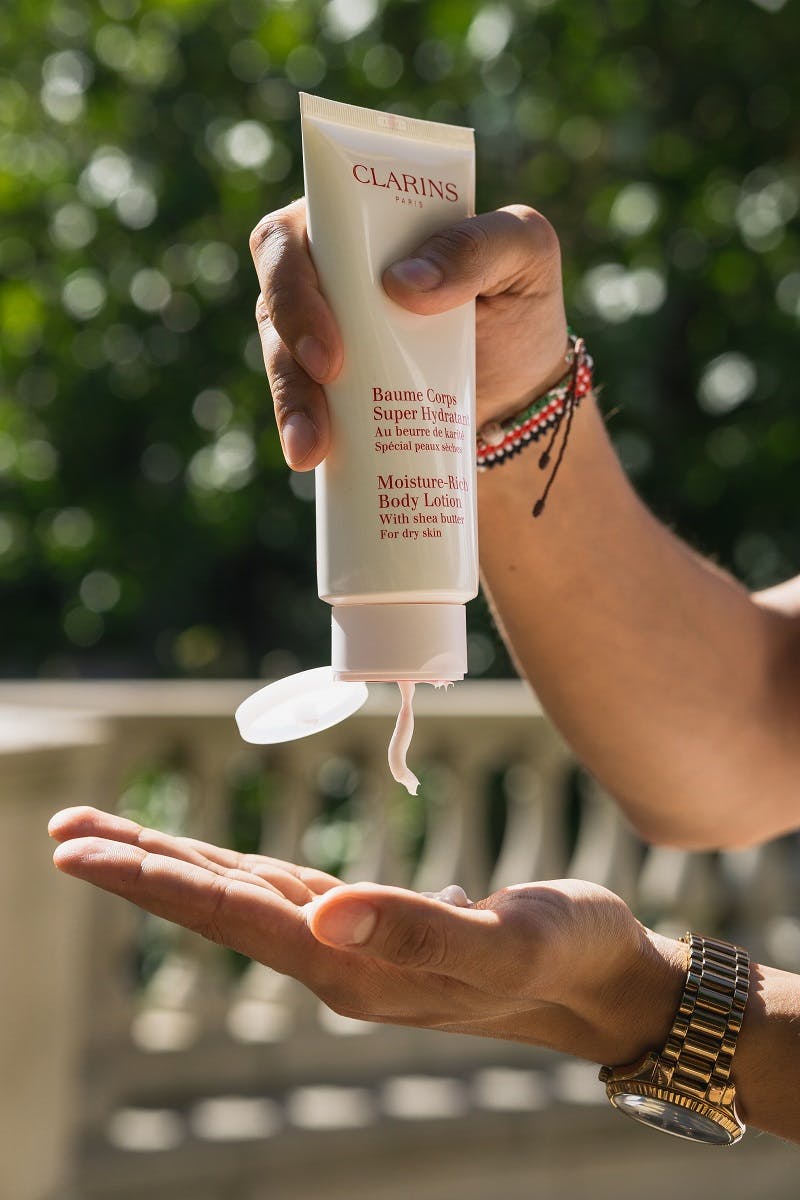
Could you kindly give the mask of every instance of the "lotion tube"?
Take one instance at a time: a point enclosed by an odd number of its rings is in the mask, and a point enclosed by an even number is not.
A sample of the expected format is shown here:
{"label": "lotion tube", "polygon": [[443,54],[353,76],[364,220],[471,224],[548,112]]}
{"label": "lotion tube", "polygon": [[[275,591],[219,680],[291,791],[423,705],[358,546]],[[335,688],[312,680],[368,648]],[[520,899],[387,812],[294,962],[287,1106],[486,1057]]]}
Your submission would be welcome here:
{"label": "lotion tube", "polygon": [[344,368],[326,389],[331,419],[331,450],[316,475],[318,594],[333,607],[332,665],[337,679],[439,681],[461,679],[466,672],[465,602],[478,593],[474,409],[475,303],[439,315],[421,317],[397,306],[384,292],[380,278],[390,264],[409,255],[429,236],[474,213],[474,144],[472,130],[372,111],[300,94],[309,245],[324,295],[337,319],[344,343]]}

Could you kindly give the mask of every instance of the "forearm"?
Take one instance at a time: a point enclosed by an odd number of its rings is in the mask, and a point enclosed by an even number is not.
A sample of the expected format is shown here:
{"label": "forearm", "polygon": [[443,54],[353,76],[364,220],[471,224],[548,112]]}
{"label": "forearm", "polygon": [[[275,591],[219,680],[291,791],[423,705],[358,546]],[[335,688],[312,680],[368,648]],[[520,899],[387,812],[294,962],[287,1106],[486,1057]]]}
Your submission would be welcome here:
{"label": "forearm", "polygon": [[778,685],[786,619],[754,603],[742,586],[693,553],[657,521],[636,497],[619,466],[597,410],[587,400],[575,418],[567,452],[543,516],[533,520],[530,511],[544,484],[536,447],[484,475],[480,482],[481,557],[485,585],[499,624],[521,672],[529,678],[546,708],[587,766],[614,794],[639,830],[653,840],[691,845],[742,844],[791,826],[798,753],[794,748],[798,710]]}
{"label": "forearm", "polygon": [[736,1084],[739,1112],[746,1124],[795,1142],[800,1142],[800,1004],[800,976],[755,963],[751,968],[750,996],[734,1060],[733,1077]]}

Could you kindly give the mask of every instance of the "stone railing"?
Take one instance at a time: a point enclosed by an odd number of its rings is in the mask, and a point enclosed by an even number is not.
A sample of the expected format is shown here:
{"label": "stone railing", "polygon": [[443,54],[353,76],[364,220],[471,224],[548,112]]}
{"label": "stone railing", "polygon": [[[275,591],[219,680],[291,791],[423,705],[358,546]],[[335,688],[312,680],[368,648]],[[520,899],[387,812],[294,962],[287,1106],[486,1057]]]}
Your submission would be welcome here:
{"label": "stone railing", "polygon": [[[564,1195],[589,1195],[562,1173],[592,1163],[594,1198],[613,1194],[615,1176],[598,1183],[610,1145],[625,1155],[627,1177],[658,1198],[658,1162],[677,1164],[697,1149],[641,1131],[608,1111],[594,1067],[508,1043],[356,1022],[333,1015],[300,986],[260,965],[237,963],[229,953],[54,872],[45,830],[48,816],[59,807],[80,802],[119,809],[192,836],[332,868],[345,879],[377,879],[425,891],[458,881],[475,897],[512,882],[574,876],[604,884],[625,898],[644,922],[676,934],[691,926],[746,941],[755,956],[795,969],[800,958],[800,849],[794,836],[737,853],[699,854],[643,847],[603,792],[584,775],[520,683],[465,683],[446,694],[420,689],[412,756],[424,779],[420,802],[411,801],[388,775],[385,754],[396,706],[394,689],[378,687],[363,711],[343,725],[304,741],[260,750],[241,743],[231,715],[253,683],[41,683],[0,685],[0,819],[7,862],[0,884],[5,1016],[0,1042],[5,1087],[0,1094],[0,1198],[11,1200],[230,1200],[282,1196],[387,1200],[407,1194],[410,1167],[422,1196],[446,1200],[530,1195],[536,1183]],[[771,1169],[773,1200],[796,1193],[794,1152],[766,1138],[739,1154],[728,1195],[752,1195],[753,1172]],[[546,1136],[561,1167],[535,1149]]]}

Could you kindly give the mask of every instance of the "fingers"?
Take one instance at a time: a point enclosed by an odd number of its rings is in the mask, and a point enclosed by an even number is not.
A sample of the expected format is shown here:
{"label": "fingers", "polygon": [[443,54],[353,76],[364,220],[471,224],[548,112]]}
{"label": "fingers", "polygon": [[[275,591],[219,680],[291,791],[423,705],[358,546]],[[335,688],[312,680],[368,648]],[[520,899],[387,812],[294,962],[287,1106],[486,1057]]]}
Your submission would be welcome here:
{"label": "fingers", "polygon": [[[330,448],[330,428],[327,404],[322,385],[335,379],[342,367],[343,351],[339,329],[322,293],[307,245],[305,201],[301,199],[265,217],[251,234],[251,248],[261,289],[255,312],[284,455],[290,467],[304,472],[320,464]],[[507,306],[518,297],[556,300],[544,341],[548,379],[563,353],[567,332],[560,301],[560,250],[554,229],[540,213],[524,206],[512,207],[470,218],[436,234],[403,261],[391,265],[382,276],[386,292],[397,304],[420,315],[442,313],[479,297],[478,330],[480,335],[482,310],[493,304]],[[498,381],[484,366],[479,373],[479,393],[491,394],[501,409],[520,390],[502,376]],[[527,339],[532,332],[526,327],[522,340],[528,357]],[[530,391],[527,375],[522,393]],[[492,312],[492,329],[496,328],[496,312]],[[479,367],[483,355],[479,336]]]}
{"label": "fingers", "polygon": [[[60,842],[80,838],[96,838],[128,844],[208,868],[213,865],[206,852],[215,848],[147,828],[125,817],[103,811],[87,806],[78,806],[58,812],[50,821],[48,831],[51,837]],[[230,852],[230,859],[225,865],[232,868],[238,867],[238,856]]]}
{"label": "fingers", "polygon": [[273,400],[276,422],[285,459],[292,469],[300,471],[310,470],[318,465],[329,451],[330,429],[327,401],[322,386],[313,380],[297,362],[280,337],[268,314],[263,299],[259,297],[256,307],[256,318],[265,366]]}
{"label": "fingers", "polygon": [[250,247],[266,311],[280,338],[311,378],[323,383],[334,378],[341,366],[342,353],[341,340],[335,320],[320,290],[318,278],[309,253],[306,234],[306,206],[304,198],[264,217],[250,235]]}
{"label": "fingers", "polygon": [[553,277],[560,278],[560,254],[557,236],[548,221],[535,210],[521,206],[510,207],[467,219],[431,237],[406,259],[391,265],[383,275],[383,285],[388,295],[400,305],[419,314],[441,313],[481,296],[492,296],[508,291],[531,295],[538,290],[552,287]]}
{"label": "fingers", "polygon": [[[230,879],[236,879],[266,888],[298,905],[312,899],[310,891],[295,878],[286,879],[284,874],[274,871],[271,878],[255,875],[244,867],[243,856],[184,838],[177,837],[144,827],[126,818],[88,808],[68,810],[58,815],[50,822],[50,833],[60,841],[95,838],[110,844],[130,845],[165,858],[173,858]],[[215,850],[221,862],[213,857]]]}
{"label": "fingers", "polygon": [[91,836],[65,841],[55,850],[54,863],[64,873],[88,882],[131,901],[147,911],[188,928],[217,943],[229,946],[278,970],[306,981],[313,967],[315,945],[303,918],[303,910],[278,895],[273,889],[231,874],[223,876],[190,862],[151,852],[134,845]]}
{"label": "fingers", "polygon": [[129,819],[86,806],[80,806],[58,812],[49,823],[49,833],[58,841],[91,836],[131,844],[167,856],[180,859],[219,873],[226,873],[275,888],[287,899],[296,904],[303,904],[341,882],[334,877],[314,869],[258,855],[246,855],[194,839],[169,835],[144,827]]}
{"label": "fingers", "polygon": [[505,986],[520,974],[524,945],[517,923],[504,921],[497,912],[475,907],[458,906],[401,889],[369,884],[359,884],[333,889],[307,907],[306,912],[309,927],[316,938],[328,945],[354,950],[401,968],[419,968],[484,988],[488,974]]}
{"label": "fingers", "polygon": [[318,465],[328,448],[327,407],[321,385],[335,378],[341,369],[343,354],[341,339],[334,317],[321,292],[307,245],[305,203],[303,199],[264,217],[251,234],[250,247],[260,286],[256,315],[267,372],[275,404],[276,418],[288,464],[299,471]]}

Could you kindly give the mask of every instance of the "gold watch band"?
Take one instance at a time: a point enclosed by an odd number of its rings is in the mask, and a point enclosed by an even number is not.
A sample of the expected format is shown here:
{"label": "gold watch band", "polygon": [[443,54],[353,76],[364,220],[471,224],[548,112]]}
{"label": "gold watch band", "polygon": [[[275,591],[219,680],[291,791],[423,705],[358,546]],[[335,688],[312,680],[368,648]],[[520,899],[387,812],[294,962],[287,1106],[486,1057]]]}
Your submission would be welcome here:
{"label": "gold watch band", "polygon": [[715,1105],[731,1104],[734,1097],[734,1087],[730,1077],[732,1061],[745,1010],[749,985],[749,956],[746,950],[729,943],[688,933],[681,939],[690,946],[690,958],[686,983],[678,1012],[659,1059],[664,1073],[663,1082],[678,1091]]}

